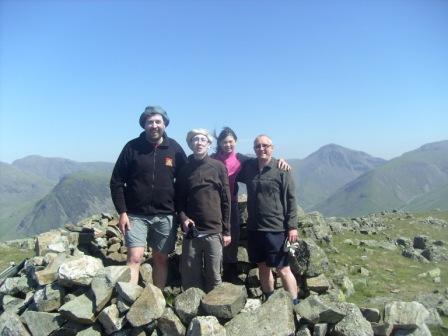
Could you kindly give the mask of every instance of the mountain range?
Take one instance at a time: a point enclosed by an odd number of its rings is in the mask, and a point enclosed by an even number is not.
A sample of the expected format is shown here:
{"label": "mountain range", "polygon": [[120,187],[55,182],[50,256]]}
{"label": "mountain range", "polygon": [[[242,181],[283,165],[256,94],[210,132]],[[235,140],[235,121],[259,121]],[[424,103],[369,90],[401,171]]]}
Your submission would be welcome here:
{"label": "mountain range", "polygon": [[[385,210],[400,209],[412,211],[424,211],[436,209],[448,210],[448,140],[423,145],[417,149],[390,160],[373,157],[366,153],[350,149],[334,144],[325,145],[305,158],[288,160],[295,180],[298,203],[306,211],[318,211],[327,216],[358,216]],[[47,158],[39,156],[29,156],[9,164],[0,162],[0,228],[1,240],[34,234],[56,228],[68,223],[75,223],[82,218],[103,211],[110,212],[114,211],[110,197],[109,182],[114,163],[102,162],[78,162],[61,158]]]}

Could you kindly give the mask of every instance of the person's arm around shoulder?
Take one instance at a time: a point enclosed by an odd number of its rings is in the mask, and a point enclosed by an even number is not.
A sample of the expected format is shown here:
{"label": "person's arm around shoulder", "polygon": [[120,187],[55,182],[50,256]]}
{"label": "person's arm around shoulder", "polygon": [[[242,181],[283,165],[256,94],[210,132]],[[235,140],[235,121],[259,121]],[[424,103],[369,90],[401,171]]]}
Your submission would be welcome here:
{"label": "person's arm around shoulder", "polygon": [[279,158],[277,164],[277,168],[278,168],[283,171],[290,171],[292,169],[291,167],[285,159],[281,158]]}

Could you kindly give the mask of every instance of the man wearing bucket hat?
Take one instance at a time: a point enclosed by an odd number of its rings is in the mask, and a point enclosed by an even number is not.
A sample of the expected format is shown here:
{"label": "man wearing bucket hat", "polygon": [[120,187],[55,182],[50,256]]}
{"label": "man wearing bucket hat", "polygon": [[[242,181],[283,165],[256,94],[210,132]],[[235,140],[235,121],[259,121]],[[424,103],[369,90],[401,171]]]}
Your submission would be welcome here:
{"label": "man wearing bucket hat", "polygon": [[185,152],[177,142],[167,136],[165,129],[169,124],[170,120],[165,110],[157,106],[148,106],[140,116],[139,123],[144,130],[139,137],[128,142],[122,150],[115,165],[110,182],[111,196],[116,209],[119,214],[119,228],[123,232],[128,250],[127,262],[131,270],[131,282],[137,284],[139,276],[139,269],[146,245],[151,246],[154,269],[153,274],[153,284],[162,289],[166,283],[168,254],[174,250],[177,227],[174,216],[174,181],[180,170],[186,162]]}
{"label": "man wearing bucket hat", "polygon": [[[208,151],[212,143],[213,138],[206,129],[194,129],[187,133],[186,141],[193,153],[189,158],[188,162],[182,169],[176,181],[176,206],[183,230],[186,234],[183,241],[181,263],[182,286],[184,290],[193,287],[200,288],[208,292],[221,283],[222,248],[231,242],[230,231],[230,192],[227,171],[223,163],[208,156]],[[204,272],[205,279],[201,278]]]}

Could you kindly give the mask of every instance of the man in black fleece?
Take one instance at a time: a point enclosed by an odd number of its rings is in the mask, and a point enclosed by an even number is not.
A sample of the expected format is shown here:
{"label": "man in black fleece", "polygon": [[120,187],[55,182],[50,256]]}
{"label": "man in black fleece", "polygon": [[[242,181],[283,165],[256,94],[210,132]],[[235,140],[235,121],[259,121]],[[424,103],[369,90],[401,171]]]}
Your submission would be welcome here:
{"label": "man in black fleece", "polygon": [[119,215],[119,228],[123,232],[128,250],[127,262],[131,270],[131,282],[137,284],[139,276],[139,267],[147,244],[152,248],[153,266],[153,284],[163,290],[166,283],[168,254],[174,250],[177,226],[174,216],[175,209],[174,202],[174,181],[182,167],[186,162],[186,154],[177,142],[166,135],[165,129],[169,123],[167,112],[157,106],[148,106],[140,116],[139,123],[144,130],[139,137],[128,142],[124,147],[115,165],[110,183],[112,200]]}
{"label": "man in black fleece", "polygon": [[[231,242],[230,229],[230,192],[227,171],[223,163],[208,156],[208,151],[212,142],[212,137],[206,129],[196,129],[189,132],[187,136],[187,143],[193,152],[188,162],[182,169],[176,181],[176,205],[183,231],[187,233],[183,240],[181,266],[182,285],[184,290],[193,287],[200,288],[208,292],[214,288],[222,282],[221,277],[222,249]],[[205,287],[202,278],[203,268],[205,272]],[[194,236],[188,233],[195,232]]]}

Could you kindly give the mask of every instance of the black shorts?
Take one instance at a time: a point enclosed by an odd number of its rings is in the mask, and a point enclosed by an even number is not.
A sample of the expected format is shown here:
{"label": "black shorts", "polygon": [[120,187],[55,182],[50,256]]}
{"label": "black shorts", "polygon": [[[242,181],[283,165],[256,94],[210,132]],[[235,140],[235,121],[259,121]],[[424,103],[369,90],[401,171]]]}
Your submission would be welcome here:
{"label": "black shorts", "polygon": [[284,267],[289,265],[288,257],[288,253],[283,251],[283,247],[287,234],[284,232],[276,232],[254,231],[248,231],[248,253],[250,262],[255,263],[261,263],[265,262],[268,267]]}

